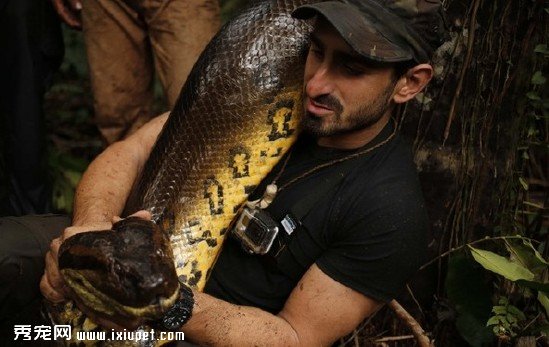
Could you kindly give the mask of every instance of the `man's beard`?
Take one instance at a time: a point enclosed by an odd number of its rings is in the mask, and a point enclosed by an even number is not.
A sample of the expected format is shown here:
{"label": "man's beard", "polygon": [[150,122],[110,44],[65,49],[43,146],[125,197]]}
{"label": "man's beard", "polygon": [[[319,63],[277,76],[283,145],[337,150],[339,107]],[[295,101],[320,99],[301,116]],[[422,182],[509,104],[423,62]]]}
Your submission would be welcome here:
{"label": "man's beard", "polygon": [[394,85],[391,83],[374,102],[368,105],[364,105],[357,111],[345,116],[345,120],[342,120],[343,107],[339,101],[331,95],[322,95],[314,99],[315,102],[326,106],[333,110],[334,114],[332,117],[333,121],[324,126],[322,117],[318,117],[305,110],[304,118],[301,122],[302,130],[316,137],[326,137],[345,134],[364,129],[369,128],[380,120],[392,106],[391,99]]}

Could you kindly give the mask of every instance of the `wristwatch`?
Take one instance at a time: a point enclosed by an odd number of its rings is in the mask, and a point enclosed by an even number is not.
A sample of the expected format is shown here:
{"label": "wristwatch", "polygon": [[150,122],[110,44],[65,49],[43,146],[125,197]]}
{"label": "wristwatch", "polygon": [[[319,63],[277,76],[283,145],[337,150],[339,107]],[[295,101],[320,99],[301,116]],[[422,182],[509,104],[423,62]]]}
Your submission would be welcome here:
{"label": "wristwatch", "polygon": [[194,305],[194,296],[190,287],[180,282],[180,295],[176,302],[161,318],[154,322],[154,326],[155,326],[162,330],[169,331],[177,331],[191,318]]}

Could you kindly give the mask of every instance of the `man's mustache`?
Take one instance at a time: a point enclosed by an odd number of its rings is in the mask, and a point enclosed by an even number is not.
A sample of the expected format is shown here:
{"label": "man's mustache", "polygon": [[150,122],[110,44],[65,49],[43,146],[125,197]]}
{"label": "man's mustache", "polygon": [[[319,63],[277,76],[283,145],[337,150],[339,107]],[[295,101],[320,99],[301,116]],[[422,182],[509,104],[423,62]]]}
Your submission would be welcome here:
{"label": "man's mustache", "polygon": [[343,107],[339,100],[337,99],[333,96],[329,94],[325,94],[311,99],[317,104],[319,104],[334,111],[335,113],[339,114],[343,111]]}

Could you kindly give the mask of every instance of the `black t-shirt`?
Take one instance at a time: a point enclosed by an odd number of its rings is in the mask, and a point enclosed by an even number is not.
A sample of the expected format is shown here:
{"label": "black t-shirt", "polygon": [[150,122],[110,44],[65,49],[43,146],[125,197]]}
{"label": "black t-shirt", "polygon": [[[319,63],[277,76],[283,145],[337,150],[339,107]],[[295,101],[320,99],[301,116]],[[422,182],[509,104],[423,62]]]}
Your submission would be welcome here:
{"label": "black t-shirt", "polygon": [[[302,225],[291,236],[287,245],[274,258],[270,256],[252,255],[245,252],[236,240],[228,237],[204,291],[232,303],[257,307],[273,313],[280,311],[292,290],[309,267],[315,263],[322,271],[333,279],[373,299],[388,302],[400,292],[409,278],[423,262],[426,251],[426,233],[428,226],[424,203],[410,149],[400,136],[396,135],[391,141],[369,153],[355,158],[344,171],[341,164],[331,165],[301,179],[279,192],[267,210],[279,223],[301,199],[334,176],[334,170],[345,172],[345,177],[332,186],[312,207],[301,221]],[[277,183],[281,186],[314,167],[362,150],[347,151],[317,146],[314,139],[302,135],[292,150],[291,156]],[[282,159],[253,193],[250,200],[261,196],[265,188],[281,170]],[[381,142],[394,131],[391,123],[365,148]]]}

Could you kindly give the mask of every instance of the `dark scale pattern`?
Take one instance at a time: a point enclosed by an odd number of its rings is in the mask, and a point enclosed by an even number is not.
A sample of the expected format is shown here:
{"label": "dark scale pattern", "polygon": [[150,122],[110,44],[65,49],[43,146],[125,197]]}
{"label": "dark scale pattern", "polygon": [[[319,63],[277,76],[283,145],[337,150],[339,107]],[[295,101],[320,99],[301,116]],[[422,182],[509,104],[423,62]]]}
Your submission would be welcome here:
{"label": "dark scale pattern", "polygon": [[[113,231],[101,231],[77,234],[62,244],[59,253],[59,268],[64,275],[65,268],[87,270],[87,278],[101,293],[108,293],[110,298],[123,305],[135,307],[144,307],[158,304],[159,298],[170,298],[178,288],[177,280],[171,252],[167,239],[155,224],[135,217],[129,217],[113,225]],[[122,308],[117,313],[121,315],[126,314]],[[162,308],[157,308],[153,314],[157,314]]]}
{"label": "dark scale pattern", "polygon": [[[300,99],[295,97],[302,88],[303,67],[307,38],[310,28],[307,23],[293,19],[290,14],[297,6],[315,1],[299,0],[257,1],[225,26],[206,48],[193,69],[140,177],[126,205],[126,214],[142,209],[152,210],[154,220],[170,236],[177,276],[184,284],[200,289],[210,271],[230,221],[238,205],[235,201],[245,198],[288,148],[293,140],[268,136],[272,133],[272,118],[269,123],[269,112],[290,115],[296,125],[301,108]],[[99,330],[69,302],[61,309],[49,309],[56,324],[72,324],[73,334],[84,329]],[[249,164],[243,174],[235,175],[230,160],[235,151],[249,153]],[[213,179],[219,182],[218,194],[211,194],[204,198],[204,185]],[[125,303],[136,293],[123,293],[134,289],[120,286],[116,301]],[[101,290],[104,276],[91,277],[95,289]],[[289,136],[295,136],[295,131],[284,124],[284,132]],[[195,244],[195,248],[186,251],[181,244]],[[293,109],[277,110],[278,106],[294,105]],[[211,216],[211,211],[219,212],[218,207],[222,207],[223,214]],[[157,305],[152,304],[149,311],[156,311]],[[214,207],[210,210],[209,197]],[[124,276],[113,272],[112,276]]]}
{"label": "dark scale pattern", "polygon": [[225,26],[208,46],[195,66],[165,127],[147,163],[143,174],[127,205],[127,213],[143,208],[152,210],[156,221],[161,219],[165,210],[185,211],[185,206],[177,206],[182,197],[192,199],[200,189],[206,172],[215,172],[217,167],[227,163],[223,153],[227,153],[230,147],[237,146],[239,134],[255,135],[254,127],[264,127],[264,120],[252,117],[264,116],[264,112],[259,112],[267,100],[272,100],[283,89],[301,84],[303,51],[309,27],[304,23],[291,18],[290,14],[293,9],[306,1],[266,1],[255,4]]}
{"label": "dark scale pattern", "polygon": [[180,291],[180,297],[177,301],[175,305],[167,311],[165,315],[157,322],[155,324],[159,329],[163,330],[172,331],[176,331],[184,324],[189,320],[192,314],[194,303],[194,298],[192,290],[188,287],[182,284]]}

